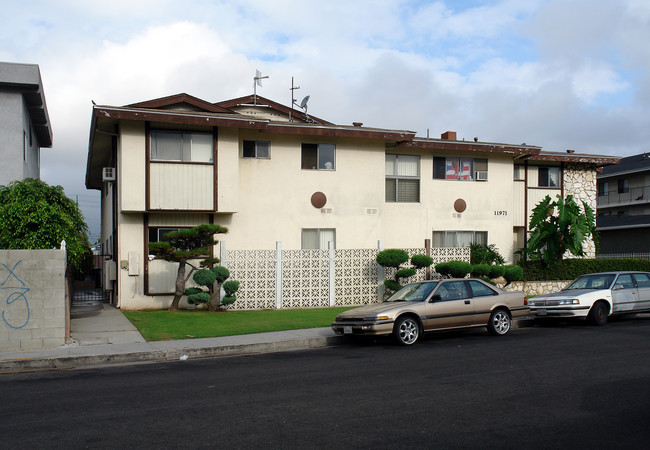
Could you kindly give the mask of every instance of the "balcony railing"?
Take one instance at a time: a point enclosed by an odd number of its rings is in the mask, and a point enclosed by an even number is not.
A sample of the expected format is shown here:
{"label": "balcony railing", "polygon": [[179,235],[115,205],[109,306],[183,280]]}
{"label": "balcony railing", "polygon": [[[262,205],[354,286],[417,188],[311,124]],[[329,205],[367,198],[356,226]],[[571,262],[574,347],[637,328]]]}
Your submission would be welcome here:
{"label": "balcony railing", "polygon": [[611,191],[604,195],[598,195],[598,206],[604,206],[625,204],[632,203],[643,203],[650,202],[650,186],[645,186],[641,187],[631,188],[626,192],[611,192]]}

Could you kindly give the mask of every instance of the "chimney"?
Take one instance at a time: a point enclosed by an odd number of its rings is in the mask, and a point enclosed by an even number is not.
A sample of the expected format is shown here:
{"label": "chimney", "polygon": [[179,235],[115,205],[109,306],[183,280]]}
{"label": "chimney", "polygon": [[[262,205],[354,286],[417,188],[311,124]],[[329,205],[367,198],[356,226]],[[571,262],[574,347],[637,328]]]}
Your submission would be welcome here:
{"label": "chimney", "polygon": [[363,125],[363,123],[361,122],[353,122],[353,126],[358,127],[362,127]]}
{"label": "chimney", "polygon": [[447,131],[441,135],[441,139],[446,140],[457,140],[457,135],[455,131]]}

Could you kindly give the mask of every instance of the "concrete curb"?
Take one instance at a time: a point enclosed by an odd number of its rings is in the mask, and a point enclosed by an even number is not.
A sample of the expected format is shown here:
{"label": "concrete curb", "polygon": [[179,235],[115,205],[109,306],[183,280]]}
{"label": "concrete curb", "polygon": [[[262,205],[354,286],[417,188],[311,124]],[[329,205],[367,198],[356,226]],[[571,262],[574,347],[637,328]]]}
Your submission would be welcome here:
{"label": "concrete curb", "polygon": [[146,351],[121,352],[43,357],[29,357],[0,361],[0,374],[48,370],[87,368],[115,364],[123,364],[153,362],[181,361],[181,357],[187,356],[187,359],[192,359],[265,353],[271,353],[312,349],[344,344],[344,338],[340,336],[328,336],[324,337],[312,337],[272,342],[227,345],[200,347],[183,346],[169,349],[157,349],[155,344],[150,345],[151,349]]}

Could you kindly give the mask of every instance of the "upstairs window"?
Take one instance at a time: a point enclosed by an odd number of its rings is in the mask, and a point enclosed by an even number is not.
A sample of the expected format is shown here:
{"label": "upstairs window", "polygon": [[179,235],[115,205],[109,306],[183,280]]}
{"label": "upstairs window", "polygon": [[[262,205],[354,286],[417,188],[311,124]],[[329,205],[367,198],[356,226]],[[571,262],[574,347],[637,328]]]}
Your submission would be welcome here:
{"label": "upstairs window", "polygon": [[618,192],[619,194],[624,193],[628,193],[629,191],[629,180],[627,179],[619,179],[618,182]]}
{"label": "upstairs window", "polygon": [[301,147],[301,168],[307,170],[335,170],[335,145],[331,144],[317,144],[303,143]]}
{"label": "upstairs window", "polygon": [[213,138],[212,134],[206,133],[197,133],[170,131],[151,131],[151,160],[160,161],[206,162],[213,162]]}
{"label": "upstairs window", "polygon": [[329,247],[328,243],[332,242],[335,248],[336,242],[336,236],[335,229],[302,229],[301,244],[301,249],[306,250],[314,249],[327,250]]}
{"label": "upstairs window", "polygon": [[521,181],[525,180],[525,166],[521,165],[514,165],[514,175],[513,179],[516,181]]}
{"label": "upstairs window", "polygon": [[604,196],[608,195],[609,189],[609,187],[608,182],[599,182],[597,186],[598,192],[598,196]]}
{"label": "upstairs window", "polygon": [[487,159],[483,158],[470,158],[448,157],[434,157],[433,160],[434,167],[433,174],[433,179],[459,180],[462,181],[487,181]]}
{"label": "upstairs window", "polygon": [[560,187],[560,167],[538,167],[538,187]]}
{"label": "upstairs window", "polygon": [[386,154],[386,202],[420,202],[420,160],[419,156],[413,155],[394,155]]}
{"label": "upstairs window", "polygon": [[242,158],[270,158],[270,141],[265,141],[243,140],[242,147]]}

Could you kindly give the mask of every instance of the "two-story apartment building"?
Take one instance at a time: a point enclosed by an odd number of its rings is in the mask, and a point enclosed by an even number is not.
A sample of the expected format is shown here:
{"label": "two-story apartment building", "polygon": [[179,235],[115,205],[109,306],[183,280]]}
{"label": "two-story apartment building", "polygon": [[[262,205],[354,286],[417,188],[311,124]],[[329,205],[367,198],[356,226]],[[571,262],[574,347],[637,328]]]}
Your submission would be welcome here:
{"label": "two-story apartment building", "polygon": [[604,167],[597,179],[598,185],[598,210],[597,223],[600,240],[600,253],[605,254],[636,253],[650,253],[650,152],[622,158],[619,165]]}
{"label": "two-story apartment building", "polygon": [[39,66],[34,64],[24,64],[0,62],[0,185],[6,185],[13,181],[28,178],[40,178],[40,148],[52,146],[52,131],[45,99]]}
{"label": "two-story apartment building", "polygon": [[338,249],[376,248],[379,240],[391,248],[421,248],[428,239],[433,247],[465,246],[471,242],[494,243],[505,257],[512,261],[514,252],[525,245],[527,220],[534,205],[546,195],[572,194],[596,207],[596,168],[617,162],[613,157],[544,152],[540,147],[458,140],[454,132],[445,132],[440,139],[419,138],[414,131],[370,128],[361,124],[337,125],[260,97],[249,96],[222,102],[212,103],[184,94],[123,106],[93,106],[86,180],[87,188],[102,191],[102,241],[115,266],[113,289],[119,305],[127,309],[168,306],[174,277],[164,261],[149,260],[147,243],[163,239],[166,231],[212,222],[229,228],[229,233],[218,237],[231,250],[273,250],[279,240],[285,249],[323,249],[331,242]]}

